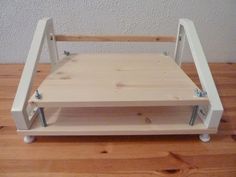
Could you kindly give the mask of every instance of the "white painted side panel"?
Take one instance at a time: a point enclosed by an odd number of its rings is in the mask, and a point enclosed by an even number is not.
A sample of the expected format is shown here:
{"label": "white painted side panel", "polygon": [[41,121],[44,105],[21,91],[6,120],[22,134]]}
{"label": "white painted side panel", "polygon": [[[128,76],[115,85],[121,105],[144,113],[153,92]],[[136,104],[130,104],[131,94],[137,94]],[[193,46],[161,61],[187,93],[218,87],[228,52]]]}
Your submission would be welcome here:
{"label": "white painted side panel", "polygon": [[223,107],[220,99],[209,67],[199,39],[194,25],[193,22],[187,19],[180,19],[179,24],[183,26],[185,31],[185,34],[187,38],[191,51],[194,61],[199,77],[202,86],[205,91],[206,91],[211,104],[209,112],[205,121],[205,125],[208,127],[213,128],[217,128],[219,124],[221,117],[223,113]]}
{"label": "white painted side panel", "polygon": [[37,64],[40,57],[41,52],[44,41],[45,32],[46,30],[47,24],[49,20],[48,18],[39,21],[37,25],[36,29],[31,45],[29,52],[19,84],[12,108],[12,114],[14,118],[16,125],[18,129],[28,129],[30,125],[26,111],[26,107],[29,96],[29,95],[34,77]]}

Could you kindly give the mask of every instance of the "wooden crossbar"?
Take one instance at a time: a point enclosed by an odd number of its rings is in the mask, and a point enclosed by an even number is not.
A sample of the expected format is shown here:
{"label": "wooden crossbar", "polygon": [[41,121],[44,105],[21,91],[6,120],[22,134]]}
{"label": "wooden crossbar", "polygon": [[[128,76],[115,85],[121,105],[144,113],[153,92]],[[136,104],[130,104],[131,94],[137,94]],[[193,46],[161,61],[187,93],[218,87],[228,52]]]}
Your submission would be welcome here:
{"label": "wooden crossbar", "polygon": [[176,41],[176,37],[174,36],[106,36],[101,36],[77,35],[63,35],[59,34],[61,35],[56,35],[54,36],[56,41],[62,41],[67,42],[65,41],[78,42],[117,42],[174,42]]}

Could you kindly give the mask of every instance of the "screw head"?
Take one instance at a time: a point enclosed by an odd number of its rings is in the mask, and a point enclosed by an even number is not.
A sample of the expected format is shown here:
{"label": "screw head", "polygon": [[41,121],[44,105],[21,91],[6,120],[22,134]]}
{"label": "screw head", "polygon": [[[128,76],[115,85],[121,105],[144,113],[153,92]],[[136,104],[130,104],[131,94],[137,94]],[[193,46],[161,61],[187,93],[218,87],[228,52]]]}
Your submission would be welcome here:
{"label": "screw head", "polygon": [[71,55],[70,54],[70,52],[68,51],[64,51],[64,54],[67,56]]}
{"label": "screw head", "polygon": [[168,52],[166,51],[165,51],[162,53],[166,56],[168,56]]}
{"label": "screw head", "polygon": [[38,90],[36,90],[35,93],[35,98],[39,99],[43,98],[42,97]]}
{"label": "screw head", "polygon": [[178,40],[181,41],[182,40],[182,36],[180,34]]}
{"label": "screw head", "polygon": [[195,89],[194,91],[196,96],[199,97],[206,97],[207,96],[207,92],[206,91],[202,91],[198,89]]}

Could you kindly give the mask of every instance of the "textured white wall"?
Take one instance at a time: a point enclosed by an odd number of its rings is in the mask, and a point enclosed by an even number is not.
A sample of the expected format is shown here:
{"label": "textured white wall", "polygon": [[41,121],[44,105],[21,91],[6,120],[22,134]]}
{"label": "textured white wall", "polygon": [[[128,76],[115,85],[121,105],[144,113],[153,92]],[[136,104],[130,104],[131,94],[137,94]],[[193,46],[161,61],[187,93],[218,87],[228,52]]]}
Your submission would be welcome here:
{"label": "textured white wall", "polygon": [[[47,0],[10,0],[0,0],[0,63],[20,63],[25,61],[36,25],[37,21],[43,17],[53,17],[54,21],[54,25],[57,33],[80,34],[154,34],[176,34],[177,25],[178,19],[182,17],[192,19],[196,26],[204,49],[209,61],[214,62],[236,62],[236,0],[230,0],[171,0],[90,0]],[[97,44],[87,43],[65,43],[59,45],[59,51],[68,50],[72,52],[145,52],[167,51],[173,53],[174,44],[159,44],[155,43],[139,44],[124,44],[119,43],[107,44],[95,43]],[[191,56],[188,47],[186,47],[185,61],[191,61]],[[44,51],[42,58],[47,61],[47,52]]]}

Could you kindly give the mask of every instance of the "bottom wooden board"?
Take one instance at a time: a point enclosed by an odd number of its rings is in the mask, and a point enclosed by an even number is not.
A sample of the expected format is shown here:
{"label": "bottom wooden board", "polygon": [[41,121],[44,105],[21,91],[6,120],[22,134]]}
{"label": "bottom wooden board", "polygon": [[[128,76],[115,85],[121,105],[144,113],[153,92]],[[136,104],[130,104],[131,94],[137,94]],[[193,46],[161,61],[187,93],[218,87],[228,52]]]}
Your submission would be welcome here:
{"label": "bottom wooden board", "polygon": [[36,120],[30,130],[18,130],[18,132],[27,135],[145,135],[168,134],[191,134],[212,133],[216,133],[216,129],[207,129],[199,117],[193,126],[188,125],[192,111],[192,107],[188,106],[180,107],[127,107],[105,108],[97,107],[99,108],[49,108],[45,109],[48,126],[42,128],[38,120]]}

